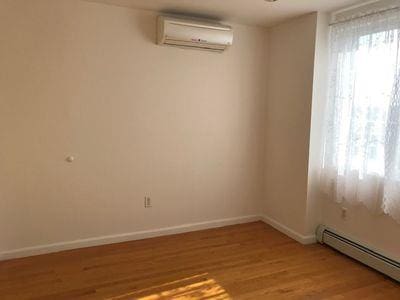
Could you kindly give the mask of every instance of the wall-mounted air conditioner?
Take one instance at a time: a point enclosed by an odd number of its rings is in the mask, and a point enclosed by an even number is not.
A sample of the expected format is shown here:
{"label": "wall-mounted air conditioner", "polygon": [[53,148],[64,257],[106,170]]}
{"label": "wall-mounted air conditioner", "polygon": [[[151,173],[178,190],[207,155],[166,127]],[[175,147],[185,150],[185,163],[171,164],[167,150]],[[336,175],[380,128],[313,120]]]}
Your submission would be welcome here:
{"label": "wall-mounted air conditioner", "polygon": [[184,19],[161,16],[158,17],[157,43],[160,45],[165,45],[196,49],[207,50],[221,52],[228,48],[232,44],[233,38],[233,31],[231,27],[217,23],[197,20]]}

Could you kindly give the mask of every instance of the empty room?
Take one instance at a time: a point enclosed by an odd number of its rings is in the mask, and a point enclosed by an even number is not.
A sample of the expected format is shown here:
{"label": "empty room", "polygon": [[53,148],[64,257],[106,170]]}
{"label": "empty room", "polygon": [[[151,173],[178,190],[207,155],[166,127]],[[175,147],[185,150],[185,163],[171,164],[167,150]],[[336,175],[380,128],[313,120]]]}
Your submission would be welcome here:
{"label": "empty room", "polygon": [[0,300],[123,299],[153,300],[176,299],[400,299],[400,0],[0,0]]}

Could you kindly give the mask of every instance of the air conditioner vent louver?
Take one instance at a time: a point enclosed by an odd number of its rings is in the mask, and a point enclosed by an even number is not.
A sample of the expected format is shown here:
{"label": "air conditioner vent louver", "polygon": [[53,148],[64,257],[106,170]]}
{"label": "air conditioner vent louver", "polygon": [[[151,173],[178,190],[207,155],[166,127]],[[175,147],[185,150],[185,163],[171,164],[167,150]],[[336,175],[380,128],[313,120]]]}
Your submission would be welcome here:
{"label": "air conditioner vent louver", "polygon": [[339,251],[371,267],[400,282],[400,263],[379,253],[360,243],[354,241],[320,224],[317,229],[317,240],[322,244],[326,244]]}

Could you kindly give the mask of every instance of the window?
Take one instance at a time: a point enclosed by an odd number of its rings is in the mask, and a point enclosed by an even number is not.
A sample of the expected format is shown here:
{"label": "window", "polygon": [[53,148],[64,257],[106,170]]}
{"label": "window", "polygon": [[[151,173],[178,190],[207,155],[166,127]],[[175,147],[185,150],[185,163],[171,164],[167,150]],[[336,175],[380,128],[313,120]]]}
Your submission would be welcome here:
{"label": "window", "polygon": [[361,203],[374,211],[382,211],[400,222],[400,10],[393,10],[364,17],[331,26],[330,39],[329,96],[327,105],[322,174],[323,189],[339,202]]}

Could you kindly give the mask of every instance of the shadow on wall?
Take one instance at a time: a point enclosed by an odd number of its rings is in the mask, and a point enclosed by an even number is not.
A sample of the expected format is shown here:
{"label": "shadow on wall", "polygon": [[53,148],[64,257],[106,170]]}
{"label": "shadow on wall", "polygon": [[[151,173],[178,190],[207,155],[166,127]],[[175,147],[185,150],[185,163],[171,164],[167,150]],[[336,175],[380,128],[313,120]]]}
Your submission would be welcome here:
{"label": "shadow on wall", "polygon": [[137,28],[138,30],[134,32],[132,32],[132,35],[137,35],[135,34],[139,33],[143,39],[150,43],[155,44],[156,42],[156,38],[157,28],[156,24],[157,19],[157,15],[152,12],[147,12],[149,13],[139,14],[135,14],[135,16],[130,18],[132,28]]}
{"label": "shadow on wall", "polygon": [[214,15],[208,14],[197,14],[192,12],[188,12],[180,10],[173,9],[169,9],[167,10],[163,10],[159,13],[162,15],[168,15],[174,17],[180,17],[202,19],[204,19],[216,22],[220,22],[222,21],[221,18],[218,17]]}

